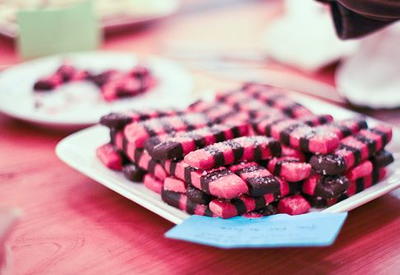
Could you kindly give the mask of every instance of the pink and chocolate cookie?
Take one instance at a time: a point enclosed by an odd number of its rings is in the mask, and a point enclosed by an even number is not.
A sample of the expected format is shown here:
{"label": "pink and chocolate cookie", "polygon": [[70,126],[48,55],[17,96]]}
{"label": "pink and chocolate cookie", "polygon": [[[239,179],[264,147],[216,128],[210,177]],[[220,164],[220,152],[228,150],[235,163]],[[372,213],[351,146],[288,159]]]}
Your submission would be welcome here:
{"label": "pink and chocolate cookie", "polygon": [[303,193],[312,196],[320,197],[326,199],[337,198],[344,194],[349,186],[350,182],[345,176],[325,176],[317,174],[311,176],[311,177],[304,181],[302,189]]}
{"label": "pink and chocolate cookie", "polygon": [[[312,121],[312,116],[306,116],[303,123],[298,120],[290,120],[279,118],[273,118],[261,120],[254,126],[257,133],[273,137],[279,140],[284,144],[302,151],[322,154],[326,154],[336,149],[342,137],[358,132],[361,129],[367,125],[363,119],[350,119],[315,127],[311,127],[305,123]],[[315,121],[317,121],[319,116],[315,116]]]}
{"label": "pink and chocolate cookie", "polygon": [[334,150],[339,145],[339,138],[333,133],[321,130],[316,127],[311,127],[295,120],[283,118],[270,118],[268,119],[260,120],[258,123],[254,124],[255,130],[258,134],[261,134],[274,137],[280,140],[284,144],[296,149],[306,152],[320,153],[325,154]]}
{"label": "pink and chocolate cookie", "polygon": [[349,170],[346,174],[346,177],[351,181],[353,181],[357,179],[368,175],[372,173],[374,167],[371,161],[367,160],[368,161],[364,161],[358,165]]}
{"label": "pink and chocolate cookie", "polygon": [[293,159],[297,159],[299,161],[304,162],[306,159],[304,153],[300,151],[284,145],[281,146],[282,150],[281,156],[284,157],[289,157]]}
{"label": "pink and chocolate cookie", "polygon": [[[210,102],[199,100],[188,107],[186,111],[191,112],[200,113],[204,114],[216,123],[221,123],[233,117],[237,117],[238,112],[231,106],[223,103],[217,102]],[[245,121],[250,118],[249,114],[241,113],[240,120],[235,121]]]}
{"label": "pink and chocolate cookie", "polygon": [[159,109],[148,109],[145,111],[130,110],[125,112],[113,112],[106,115],[102,116],[100,120],[100,124],[105,126],[109,128],[117,129],[119,130],[124,128],[128,124],[134,122],[138,122],[153,118],[172,116],[184,114],[182,113],[184,112],[173,109],[167,109],[163,110]]}
{"label": "pink and chocolate cookie", "polygon": [[156,178],[149,174],[146,174],[144,177],[143,182],[146,187],[150,190],[157,193],[161,194],[163,187],[163,181],[160,180]]}
{"label": "pink and chocolate cookie", "polygon": [[317,174],[311,176],[311,177],[304,181],[303,186],[303,193],[313,196],[321,197],[327,199],[337,198],[344,194],[349,187],[350,183],[354,182],[361,178],[368,177],[372,175],[374,168],[373,164],[367,160],[356,166],[347,172],[345,176],[325,176]]}
{"label": "pink and chocolate cookie", "polygon": [[307,163],[299,161],[297,158],[287,157],[281,157],[279,158],[272,158],[268,163],[268,170],[273,174],[281,178],[290,182],[297,182],[308,178],[311,172],[311,165]]}
{"label": "pink and chocolate cookie", "polygon": [[53,74],[41,78],[35,82],[33,88],[35,92],[47,92],[55,89],[62,84],[74,81],[78,81],[87,79],[88,75],[88,71],[81,70],[74,67],[67,62],[64,62]]}
{"label": "pink and chocolate cookie", "polygon": [[182,210],[188,213],[188,214],[192,214],[204,216],[213,216],[207,205],[201,204],[194,202],[191,200],[184,194],[163,189],[161,193],[161,199],[169,205]]}
{"label": "pink and chocolate cookie", "polygon": [[257,112],[265,114],[284,115],[282,111],[278,109],[270,107],[261,101],[248,96],[247,94],[242,91],[228,91],[226,92],[221,92],[216,95],[217,101],[229,105],[233,109],[243,112],[253,113],[257,113]]}
{"label": "pink and chocolate cookie", "polygon": [[127,72],[115,70],[108,70],[99,74],[91,74],[87,79],[100,88],[103,99],[107,101],[112,101],[116,99],[135,96],[143,93],[155,86],[157,81],[153,75],[151,74],[149,70],[141,66],[132,69],[132,70]]}
{"label": "pink and chocolate cookie", "polygon": [[231,126],[227,125],[215,125],[210,127],[206,127],[187,132],[172,133],[167,135],[157,136],[148,139],[145,144],[145,148],[154,159],[162,160],[171,159],[181,159],[189,153],[196,150],[215,143],[232,139],[238,137],[248,135],[249,128],[246,123],[237,123]]}
{"label": "pink and chocolate cookie", "polygon": [[84,80],[88,78],[89,77],[89,73],[87,71],[79,69],[73,66],[66,61],[64,61],[64,63],[56,70],[55,74],[60,76],[62,80],[63,83],[68,83],[68,82]]}
{"label": "pink and chocolate cookie", "polygon": [[129,142],[133,143],[136,148],[143,148],[144,144],[148,138],[155,136],[169,133],[173,132],[184,131],[188,131],[207,126],[211,125],[212,122],[203,114],[187,114],[183,115],[158,118],[155,118],[139,122],[130,123],[125,127],[124,132],[126,137]]}
{"label": "pink and chocolate cookie", "polygon": [[379,125],[370,129],[362,130],[357,134],[353,136],[349,136],[341,140],[338,148],[332,154],[326,155],[316,155],[311,158],[310,162],[314,170],[315,170],[319,173],[326,175],[336,175],[345,173],[348,170],[366,160],[385,147],[388,142],[392,139],[392,130],[390,127],[383,125]]}
{"label": "pink and chocolate cookie", "polygon": [[274,201],[275,201],[276,197],[272,194],[265,194],[267,195],[256,197],[251,197],[247,195],[242,195],[238,197],[231,200],[227,200],[215,199],[209,203],[209,207],[211,211],[215,216],[223,218],[230,218],[235,216],[239,216],[252,211],[263,208],[267,205]]}
{"label": "pink and chocolate cookie", "polygon": [[255,161],[268,159],[275,156],[279,156],[281,153],[281,144],[274,139],[262,136],[252,136],[250,137],[241,137],[222,142],[220,142],[192,152],[185,156],[184,161],[193,167],[201,169],[211,169],[215,167],[223,166],[242,161]]}
{"label": "pink and chocolate cookie", "polygon": [[230,166],[229,169],[233,172],[239,176],[247,183],[249,191],[248,193],[252,196],[261,196],[267,194],[281,194],[281,189],[285,190],[289,189],[282,186],[288,184],[274,176],[265,168],[254,162],[249,163],[242,163]]}
{"label": "pink and chocolate cookie", "polygon": [[47,92],[53,90],[62,84],[62,77],[58,74],[54,74],[54,75],[43,77],[36,81],[34,84],[33,88],[35,92]]}
{"label": "pink and chocolate cookie", "polygon": [[260,85],[253,85],[245,87],[244,91],[251,96],[259,100],[272,107],[280,110],[287,115],[294,118],[297,118],[313,114],[310,110],[306,108],[302,105],[296,102],[286,95],[285,94],[284,90],[277,88],[267,87],[263,87]]}
{"label": "pink and chocolate cookie", "polygon": [[164,190],[169,191],[180,193],[186,193],[187,191],[187,183],[179,179],[172,177],[166,177],[164,181],[164,185],[163,186]]}
{"label": "pink and chocolate cookie", "polygon": [[312,114],[314,115],[309,115],[301,117],[297,119],[298,121],[305,124],[309,126],[315,126],[324,125],[333,121],[333,117],[332,116],[328,114],[316,115]]}
{"label": "pink and chocolate cookie", "polygon": [[188,184],[190,184],[204,192],[213,196],[226,199],[231,199],[248,192],[247,184],[238,176],[228,169],[224,167],[222,167],[207,171],[194,168],[182,161],[178,162],[170,161],[169,160],[164,162],[164,167],[169,174],[183,180]]}
{"label": "pink and chocolate cookie", "polygon": [[346,119],[329,123],[318,127],[319,130],[321,130],[334,133],[338,136],[339,139],[349,136],[367,128],[367,123],[364,118],[360,117],[356,118],[354,118]]}
{"label": "pink and chocolate cookie", "polygon": [[387,172],[386,168],[377,168],[367,175],[363,177],[360,177],[352,181],[351,182],[346,192],[343,197],[339,199],[342,200],[346,197],[349,197],[362,191],[368,188],[377,183],[385,177]]}
{"label": "pink and chocolate cookie", "polygon": [[112,138],[114,142],[114,146],[118,149],[132,162],[140,168],[155,176],[157,179],[164,180],[167,175],[161,163],[153,159],[148,153],[148,152],[143,149],[136,149],[132,143],[128,142],[122,131],[118,131]]}
{"label": "pink and chocolate cookie", "polygon": [[167,176],[166,172],[161,164],[153,159],[151,157],[145,150],[140,149],[136,149],[134,154],[133,156],[129,154],[128,157],[136,163],[140,168],[145,170],[146,171],[150,174],[155,176],[158,179],[163,181]]}
{"label": "pink and chocolate cookie", "polygon": [[100,161],[107,167],[113,170],[118,170],[118,171],[122,170],[123,160],[119,152],[115,149],[113,145],[109,144],[104,144],[96,149],[96,154]]}
{"label": "pink and chocolate cookie", "polygon": [[354,181],[350,182],[349,186],[343,194],[337,198],[326,199],[320,196],[307,196],[308,201],[310,202],[313,207],[320,208],[331,206],[338,202],[346,199],[366,189],[382,180],[386,175],[386,168],[378,168],[373,170],[370,174],[363,177],[359,178]]}
{"label": "pink and chocolate cookie", "polygon": [[299,195],[293,195],[295,196],[286,197],[281,199],[278,203],[278,211],[279,213],[283,213],[291,215],[298,215],[303,214],[308,212],[311,207],[309,203],[303,196]]}

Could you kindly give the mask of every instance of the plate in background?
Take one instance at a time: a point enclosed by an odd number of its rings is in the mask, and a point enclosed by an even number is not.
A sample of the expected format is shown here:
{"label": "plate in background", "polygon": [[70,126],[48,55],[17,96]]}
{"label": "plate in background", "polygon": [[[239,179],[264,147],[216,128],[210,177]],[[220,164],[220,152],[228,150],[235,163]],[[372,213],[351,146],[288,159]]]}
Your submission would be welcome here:
{"label": "plate in background", "polygon": [[[151,107],[157,108],[170,107],[182,108],[192,101],[191,91],[192,87],[192,80],[190,75],[180,66],[175,62],[156,57],[148,57],[141,59],[132,53],[110,52],[87,52],[54,56],[39,59],[14,66],[0,73],[0,111],[12,117],[46,126],[71,128],[85,126],[96,123],[102,115],[114,110],[122,110],[133,108],[140,110]],[[143,94],[135,97],[116,100],[112,102],[106,102],[102,99],[98,88],[92,84],[84,81],[64,85],[57,90],[46,93],[34,93],[32,89],[34,83],[38,78],[53,73],[63,60],[69,60],[72,65],[95,72],[99,72],[108,69],[117,69],[126,70],[139,63],[148,66],[159,82],[155,87]],[[37,108],[37,101],[42,103],[42,107]]]}
{"label": "plate in background", "polygon": [[[101,126],[94,126],[71,135],[62,140],[56,147],[56,153],[58,157],[70,166],[110,189],[135,202],[162,217],[176,224],[180,223],[190,215],[178,209],[168,205],[161,200],[160,195],[153,192],[148,189],[142,184],[134,183],[126,179],[121,172],[115,172],[103,166],[96,156],[95,151],[97,147],[109,141],[108,129]],[[393,141],[388,145],[388,149],[396,155],[396,159],[394,163],[389,166],[389,172],[387,177],[382,181],[375,185],[328,208],[321,210],[327,212],[340,212],[349,211],[381,196],[399,187],[400,187],[400,159],[398,159],[400,151],[400,130],[394,127],[393,130]],[[305,96],[296,96],[295,99],[316,113],[330,113],[337,119],[344,119],[360,114]],[[368,117],[369,124],[373,124],[378,121]]]}

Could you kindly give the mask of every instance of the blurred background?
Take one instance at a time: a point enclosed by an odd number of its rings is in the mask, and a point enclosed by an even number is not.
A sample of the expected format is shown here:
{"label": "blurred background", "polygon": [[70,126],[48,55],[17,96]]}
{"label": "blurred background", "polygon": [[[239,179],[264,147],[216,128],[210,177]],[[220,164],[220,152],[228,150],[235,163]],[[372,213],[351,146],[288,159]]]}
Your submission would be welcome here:
{"label": "blurred background", "polygon": [[[104,0],[83,1],[75,0],[0,0],[0,70],[28,59],[71,51],[87,50],[128,51],[142,56],[156,54],[177,61],[194,75],[195,90],[200,91],[222,83],[250,81],[260,81],[311,95],[392,121],[398,118],[398,112],[384,111],[374,114],[373,109],[396,109],[400,104],[398,68],[399,54],[394,46],[399,38],[399,24],[394,24],[363,37],[357,34],[357,39],[340,40],[338,34],[343,38],[354,38],[335,29],[330,8],[327,4],[311,0],[300,1],[292,0],[222,0],[218,1],[202,0],[122,0],[118,1]],[[79,15],[83,18],[92,18],[77,8],[75,13],[54,15],[50,13],[77,6],[81,2],[90,2],[97,23],[78,21]],[[69,49],[59,45],[48,48],[48,40],[56,42],[63,37],[69,41],[76,41],[76,46]],[[43,19],[42,26],[35,26],[34,12],[47,11],[36,16]],[[357,21],[359,25],[350,26],[366,33],[364,21]],[[101,33],[90,36],[89,26],[95,26]],[[342,24],[350,24],[345,17]]]}

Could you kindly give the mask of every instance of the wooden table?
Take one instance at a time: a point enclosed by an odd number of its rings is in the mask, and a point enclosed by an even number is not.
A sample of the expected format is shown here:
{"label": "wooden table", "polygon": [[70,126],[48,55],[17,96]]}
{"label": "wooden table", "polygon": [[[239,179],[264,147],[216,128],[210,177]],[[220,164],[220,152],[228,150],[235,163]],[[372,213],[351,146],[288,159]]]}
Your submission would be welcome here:
{"label": "wooden table", "polygon": [[[325,248],[279,249],[253,249],[223,250],[166,239],[162,235],[174,225],[73,170],[58,160],[54,153],[54,147],[66,134],[38,128],[0,115],[0,207],[16,206],[22,209],[24,214],[9,242],[12,252],[12,264],[16,274],[110,274],[155,273],[160,274],[219,273],[315,274],[336,273],[395,274],[400,269],[400,208],[399,199],[392,195],[386,195],[351,212],[335,245]],[[159,52],[159,45],[166,40],[190,40],[229,46],[236,45],[245,46],[257,44],[257,35],[265,26],[275,12],[273,2],[254,2],[246,5],[236,5],[226,9],[207,10],[201,13],[181,14],[142,32],[108,37],[103,48],[107,50],[127,50],[145,54]],[[11,44],[0,40],[0,65],[11,64],[19,61]],[[221,87],[228,84],[196,72],[194,76],[197,90],[207,87]],[[373,114],[394,122],[400,122],[398,112],[378,112]],[[310,76],[329,82],[332,78],[331,73],[324,72]]]}

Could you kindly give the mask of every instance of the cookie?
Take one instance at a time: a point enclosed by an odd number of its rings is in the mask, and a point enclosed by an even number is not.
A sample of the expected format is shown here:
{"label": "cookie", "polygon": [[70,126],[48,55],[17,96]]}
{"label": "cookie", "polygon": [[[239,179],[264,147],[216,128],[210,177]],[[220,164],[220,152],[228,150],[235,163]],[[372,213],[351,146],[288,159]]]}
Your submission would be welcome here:
{"label": "cookie", "polygon": [[210,127],[206,127],[187,132],[181,132],[165,135],[152,137],[146,141],[145,148],[154,159],[162,160],[171,159],[182,159],[184,156],[193,151],[215,143],[232,139],[238,137],[247,135],[249,131],[249,126],[245,123],[237,123],[234,125],[215,125]]}
{"label": "cookie", "polygon": [[241,161],[255,161],[268,159],[275,156],[279,156],[281,152],[280,144],[274,139],[262,136],[252,136],[250,137],[241,137],[222,142],[220,142],[192,152],[185,156],[184,161],[185,162],[193,167],[201,169],[209,169],[230,164]]}
{"label": "cookie", "polygon": [[107,167],[113,170],[121,171],[122,170],[123,160],[121,156],[117,150],[115,149],[113,145],[109,144],[104,144],[96,149],[96,155],[101,162]]}
{"label": "cookie", "polygon": [[338,198],[345,193],[350,184],[350,182],[348,178],[344,176],[326,176],[315,174],[310,177],[303,182],[302,189],[303,193],[311,196],[320,197],[326,199]]}
{"label": "cookie", "polygon": [[167,117],[155,118],[135,123],[128,124],[124,130],[125,136],[129,142],[133,143],[136,148],[143,148],[144,145],[147,139],[151,137],[169,133],[173,132],[184,131],[188,131],[207,126],[211,125],[212,122],[203,114],[186,114],[184,115],[173,116]]}
{"label": "cookie", "polygon": [[240,195],[248,192],[248,188],[246,183],[241,178],[225,167],[222,167],[210,170],[203,170],[194,168],[182,161],[178,162],[170,161],[168,160],[163,163],[165,169],[170,175],[178,178],[208,194],[219,198],[230,199],[237,197]]}
{"label": "cookie", "polygon": [[309,203],[303,196],[299,195],[293,195],[295,196],[291,196],[283,198],[278,202],[278,211],[279,213],[283,213],[291,215],[298,215],[303,214],[308,212],[311,207]]}
{"label": "cookie", "polygon": [[160,180],[149,174],[146,174],[144,177],[143,182],[146,187],[150,190],[157,193],[161,194],[161,193],[163,186],[163,182]]}
{"label": "cookie", "polygon": [[328,175],[337,175],[345,173],[348,170],[366,160],[385,147],[388,142],[392,139],[392,130],[390,127],[383,125],[379,125],[373,128],[362,130],[357,134],[352,136],[349,136],[340,141],[338,148],[331,154],[327,155],[315,155],[310,159],[310,163],[315,171],[321,174]]}
{"label": "cookie", "polygon": [[184,112],[174,109],[148,109],[144,111],[132,110],[121,112],[113,112],[106,115],[102,116],[100,120],[100,124],[105,126],[109,128],[117,129],[119,130],[124,128],[128,124],[134,122],[138,122],[153,118],[158,118],[162,117],[180,115]]}
{"label": "cookie", "polygon": [[201,204],[196,203],[187,198],[185,194],[174,192],[166,190],[162,190],[161,195],[162,200],[168,204],[174,207],[182,210],[188,213],[188,214],[192,214],[204,216],[213,216],[207,205]]}
{"label": "cookie", "polygon": [[210,202],[209,207],[211,211],[216,217],[220,217],[224,219],[242,215],[248,212],[255,210],[260,209],[264,207],[270,203],[276,200],[275,196],[271,194],[265,194],[267,195],[256,197],[251,197],[247,195],[242,195],[238,197],[231,200],[227,200],[215,199]]}
{"label": "cookie", "polygon": [[295,158],[291,157],[282,157],[278,158],[273,158],[269,161],[267,166],[269,171],[276,176],[278,176],[284,180],[291,182],[297,182],[305,179],[309,177],[311,173],[311,165],[308,163],[302,162]]}
{"label": "cookie", "polygon": [[229,169],[236,174],[242,178],[247,184],[249,189],[248,194],[251,196],[261,196],[267,194],[277,194],[281,195],[281,189],[286,191],[289,187],[280,187],[283,185],[287,185],[287,183],[274,176],[265,168],[254,162],[248,163],[242,163],[230,166]]}

